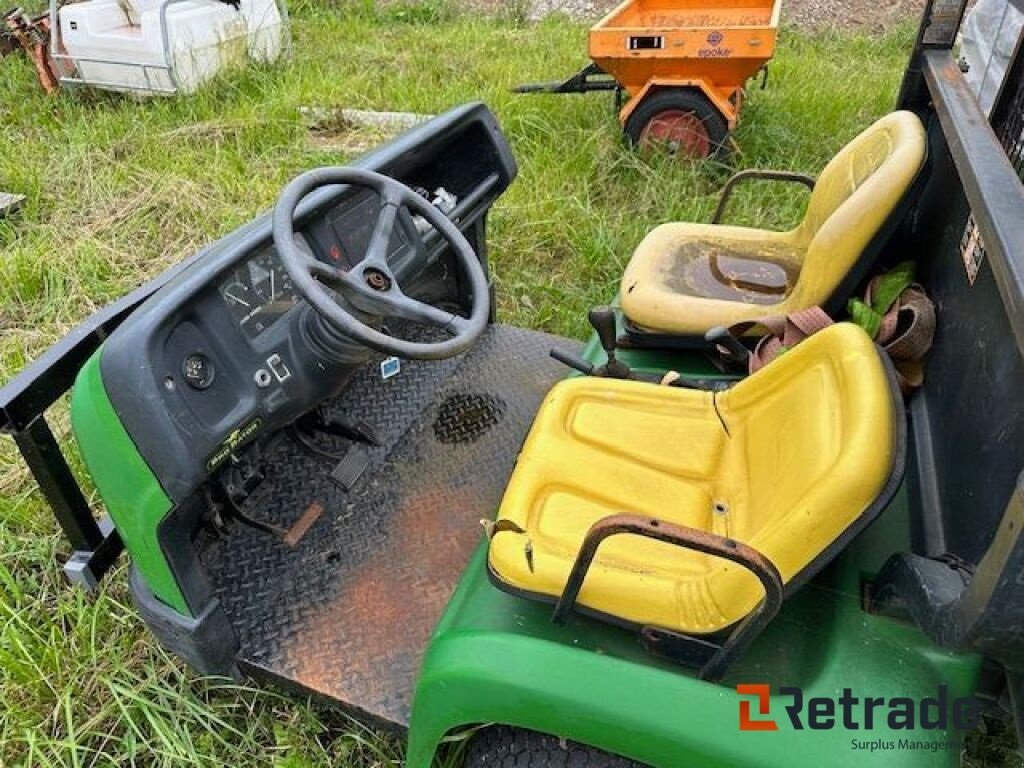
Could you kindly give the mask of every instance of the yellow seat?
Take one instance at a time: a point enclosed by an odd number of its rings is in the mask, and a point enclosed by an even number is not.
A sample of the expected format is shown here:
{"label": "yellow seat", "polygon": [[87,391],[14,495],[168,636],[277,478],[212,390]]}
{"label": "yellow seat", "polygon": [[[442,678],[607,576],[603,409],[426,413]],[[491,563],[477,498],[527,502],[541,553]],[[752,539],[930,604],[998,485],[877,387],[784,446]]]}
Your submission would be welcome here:
{"label": "yellow seat", "polygon": [[627,318],[642,330],[686,336],[701,336],[711,328],[828,304],[834,297],[843,302],[855,287],[845,278],[868,269],[880,244],[877,240],[905,198],[926,159],[926,135],[918,117],[906,111],[885,116],[858,136],[826,166],[815,185],[803,220],[793,231],[777,232],[750,228],[688,223],[668,223],[653,229],[639,245],[625,271],[620,288],[620,304]]}
{"label": "yellow seat", "polygon": [[[628,512],[717,534],[749,545],[773,562],[785,584],[831,558],[824,554],[876,515],[884,488],[890,494],[903,433],[888,369],[866,333],[852,324],[837,324],[815,335],[727,391],[716,393],[604,378],[574,378],[559,383],[549,392],[520,454],[497,517],[515,524],[499,526],[489,545],[489,566],[495,582],[513,591],[547,599],[560,597],[588,529],[602,518]],[[631,624],[658,627],[691,634],[712,633],[730,626],[754,610],[765,592],[753,574],[730,562],[629,533],[603,542],[579,593],[578,605]]]}

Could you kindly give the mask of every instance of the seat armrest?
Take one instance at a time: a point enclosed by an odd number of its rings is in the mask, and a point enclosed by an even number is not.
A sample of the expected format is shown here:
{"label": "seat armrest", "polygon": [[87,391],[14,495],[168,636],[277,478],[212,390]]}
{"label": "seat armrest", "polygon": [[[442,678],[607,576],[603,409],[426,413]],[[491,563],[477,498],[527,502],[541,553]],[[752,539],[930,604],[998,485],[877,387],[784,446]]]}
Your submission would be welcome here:
{"label": "seat armrest", "polygon": [[[564,623],[575,604],[587,573],[601,543],[610,537],[623,534],[638,535],[734,562],[757,577],[765,591],[765,597],[755,609],[739,622],[720,646],[702,643],[712,651],[709,658],[701,661],[698,676],[705,680],[717,680],[723,675],[728,665],[742,653],[778,612],[783,600],[784,583],[776,566],[762,553],[744,543],[710,532],[636,514],[618,514],[602,518],[590,527],[577,556],[563,592],[556,605],[552,619],[557,624]],[[674,632],[646,626],[642,631],[646,644],[676,644],[689,639]]]}
{"label": "seat armrest", "polygon": [[757,169],[747,169],[735,173],[723,186],[719,201],[711,221],[712,224],[720,224],[733,190],[742,182],[752,180],[760,180],[799,183],[813,191],[816,183],[816,178],[809,175],[795,172]]}

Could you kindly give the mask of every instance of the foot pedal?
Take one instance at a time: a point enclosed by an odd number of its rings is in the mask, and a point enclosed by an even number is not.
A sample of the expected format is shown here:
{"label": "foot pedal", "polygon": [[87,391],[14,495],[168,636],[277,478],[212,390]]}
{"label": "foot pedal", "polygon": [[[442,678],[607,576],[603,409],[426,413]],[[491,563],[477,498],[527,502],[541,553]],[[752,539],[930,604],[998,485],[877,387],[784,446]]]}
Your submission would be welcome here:
{"label": "foot pedal", "polygon": [[332,471],[330,476],[344,491],[349,491],[354,487],[370,464],[369,452],[361,445],[352,445],[341,460]]}

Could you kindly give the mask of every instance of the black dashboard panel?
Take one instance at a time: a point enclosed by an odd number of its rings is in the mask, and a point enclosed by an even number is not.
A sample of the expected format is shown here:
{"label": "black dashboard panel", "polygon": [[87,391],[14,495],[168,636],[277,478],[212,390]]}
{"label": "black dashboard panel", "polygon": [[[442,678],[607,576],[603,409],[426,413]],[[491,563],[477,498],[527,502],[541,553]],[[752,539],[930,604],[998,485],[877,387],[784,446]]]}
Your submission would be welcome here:
{"label": "black dashboard panel", "polygon": [[[104,343],[100,365],[107,392],[124,426],[170,498],[180,504],[243,445],[285,425],[343,387],[349,376],[369,353],[354,345],[352,362],[324,359],[304,337],[303,320],[312,310],[296,293],[276,256],[269,212],[207,247],[192,262],[135,311]],[[482,104],[470,104],[436,117],[352,164],[392,176],[431,197],[440,193],[450,208],[447,212],[485,259],[484,226],[487,211],[514,178],[517,166],[493,115]],[[296,230],[301,232],[302,247],[321,260],[349,266],[361,259],[379,207],[374,194],[339,186],[314,191],[298,209]],[[409,292],[452,290],[452,301],[464,301],[456,278],[444,266],[446,252],[435,232],[423,233],[424,249],[412,248],[420,222],[406,215],[397,229],[390,250],[393,271]]]}

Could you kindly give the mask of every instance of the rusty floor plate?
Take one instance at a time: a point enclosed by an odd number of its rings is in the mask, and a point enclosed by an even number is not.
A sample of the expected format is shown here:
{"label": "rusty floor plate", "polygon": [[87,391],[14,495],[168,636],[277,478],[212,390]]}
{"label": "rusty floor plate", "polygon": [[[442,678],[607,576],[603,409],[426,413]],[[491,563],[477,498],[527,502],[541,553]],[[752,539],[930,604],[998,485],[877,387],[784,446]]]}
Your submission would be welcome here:
{"label": "rusty floor plate", "polygon": [[[521,444],[545,392],[569,371],[547,356],[553,346],[577,353],[579,344],[540,333],[494,325],[467,355],[441,362],[403,362],[400,375],[383,381],[377,364],[366,367],[328,411],[351,422],[363,421],[371,426],[383,445],[367,449],[370,465],[348,493],[330,476],[337,463],[309,455],[289,436],[271,450],[268,476],[245,510],[255,518],[293,532],[289,543],[243,528],[205,548],[202,557],[241,641],[240,663],[250,675],[334,700],[379,724],[403,727],[408,723],[414,682],[425,645],[482,533],[479,520],[493,515]],[[348,445],[344,439],[319,437],[318,444],[342,454]]]}

